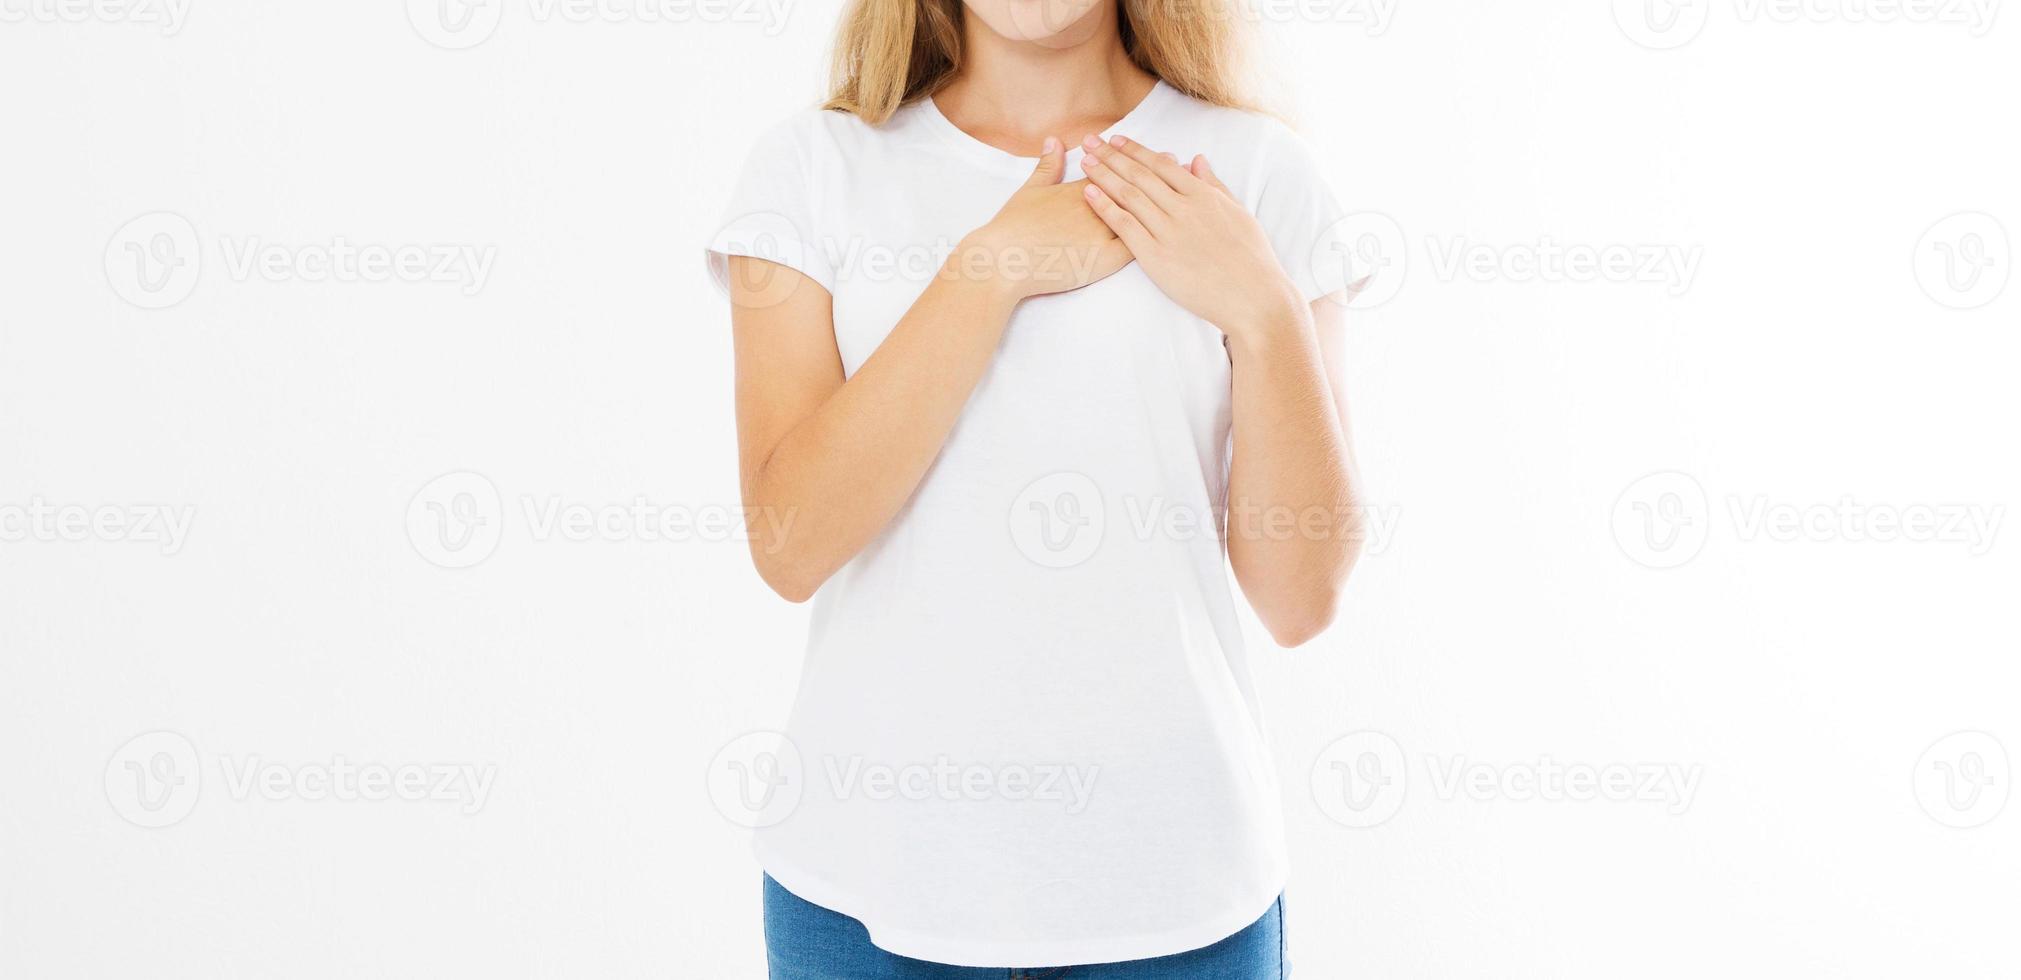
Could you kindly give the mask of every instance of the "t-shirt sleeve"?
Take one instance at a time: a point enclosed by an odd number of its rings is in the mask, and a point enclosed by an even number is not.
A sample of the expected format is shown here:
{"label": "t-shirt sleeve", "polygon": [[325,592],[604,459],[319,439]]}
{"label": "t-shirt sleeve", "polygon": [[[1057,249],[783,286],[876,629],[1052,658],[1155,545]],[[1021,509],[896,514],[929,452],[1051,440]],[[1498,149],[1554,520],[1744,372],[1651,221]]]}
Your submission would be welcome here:
{"label": "t-shirt sleeve", "polygon": [[820,247],[813,200],[817,189],[812,168],[814,123],[811,114],[791,119],[762,136],[753,147],[732,192],[720,226],[706,246],[705,257],[712,280],[728,295],[730,255],[758,257],[796,269],[833,294],[834,274]]}
{"label": "t-shirt sleeve", "polygon": [[1307,303],[1347,287],[1351,281],[1347,259],[1340,239],[1345,212],[1334,195],[1324,169],[1305,141],[1287,127],[1275,125],[1266,140],[1262,187],[1254,210],[1282,264]]}

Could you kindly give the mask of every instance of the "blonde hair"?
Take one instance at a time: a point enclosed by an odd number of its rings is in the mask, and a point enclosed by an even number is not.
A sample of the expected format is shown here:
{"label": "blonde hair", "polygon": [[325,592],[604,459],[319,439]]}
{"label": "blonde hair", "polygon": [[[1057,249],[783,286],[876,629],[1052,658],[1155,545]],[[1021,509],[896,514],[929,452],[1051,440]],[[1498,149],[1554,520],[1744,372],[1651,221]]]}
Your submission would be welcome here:
{"label": "blonde hair", "polygon": [[[963,62],[963,0],[856,0],[843,18],[834,54],[831,93],[823,108],[855,114],[873,124],[881,124],[900,107],[937,92],[955,77]],[[1243,91],[1243,25],[1230,0],[1118,0],[1120,34],[1128,56],[1138,67],[1188,96],[1217,106],[1249,107]]]}

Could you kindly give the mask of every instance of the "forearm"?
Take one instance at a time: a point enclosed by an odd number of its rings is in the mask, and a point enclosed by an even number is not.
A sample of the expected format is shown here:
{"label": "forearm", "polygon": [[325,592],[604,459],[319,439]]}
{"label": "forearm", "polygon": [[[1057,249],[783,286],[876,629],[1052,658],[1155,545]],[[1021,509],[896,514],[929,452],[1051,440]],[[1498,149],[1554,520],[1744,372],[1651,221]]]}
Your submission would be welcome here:
{"label": "forearm", "polygon": [[1249,329],[1231,332],[1234,448],[1229,491],[1229,555],[1237,580],[1273,636],[1289,647],[1303,642],[1330,623],[1340,590],[1358,554],[1362,530],[1351,455],[1309,309],[1293,301]]}
{"label": "forearm", "polygon": [[762,517],[753,521],[753,552],[762,573],[788,598],[804,598],[871,541],[899,511],[931,465],[992,358],[1017,299],[1007,288],[985,276],[942,275],[932,282],[865,363],[816,410],[785,433],[758,464],[746,469],[745,499]]}

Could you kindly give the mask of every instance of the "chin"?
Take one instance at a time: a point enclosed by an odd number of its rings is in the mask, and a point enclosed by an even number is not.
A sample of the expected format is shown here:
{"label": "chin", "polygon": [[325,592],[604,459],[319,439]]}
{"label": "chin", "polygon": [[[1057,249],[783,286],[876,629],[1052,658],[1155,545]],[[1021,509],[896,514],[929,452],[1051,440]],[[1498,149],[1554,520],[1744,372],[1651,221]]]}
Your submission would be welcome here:
{"label": "chin", "polygon": [[968,14],[978,18],[995,33],[1009,40],[1059,47],[1069,46],[1081,40],[1098,25],[1097,11],[1116,0],[963,0]]}

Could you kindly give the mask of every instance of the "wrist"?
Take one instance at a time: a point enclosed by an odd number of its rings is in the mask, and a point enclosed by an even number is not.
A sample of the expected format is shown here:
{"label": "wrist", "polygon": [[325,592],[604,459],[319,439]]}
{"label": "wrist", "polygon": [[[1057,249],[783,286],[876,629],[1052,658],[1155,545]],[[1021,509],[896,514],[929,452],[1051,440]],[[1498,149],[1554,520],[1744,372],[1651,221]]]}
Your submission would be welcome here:
{"label": "wrist", "polygon": [[943,278],[969,284],[999,299],[1013,303],[1027,298],[1031,291],[1030,277],[1010,275],[1003,260],[1004,247],[985,226],[964,237],[944,262],[941,271]]}
{"label": "wrist", "polygon": [[1222,327],[1233,348],[1257,352],[1308,339],[1313,329],[1310,309],[1301,299],[1295,286],[1286,280],[1260,298],[1244,304],[1240,312]]}

